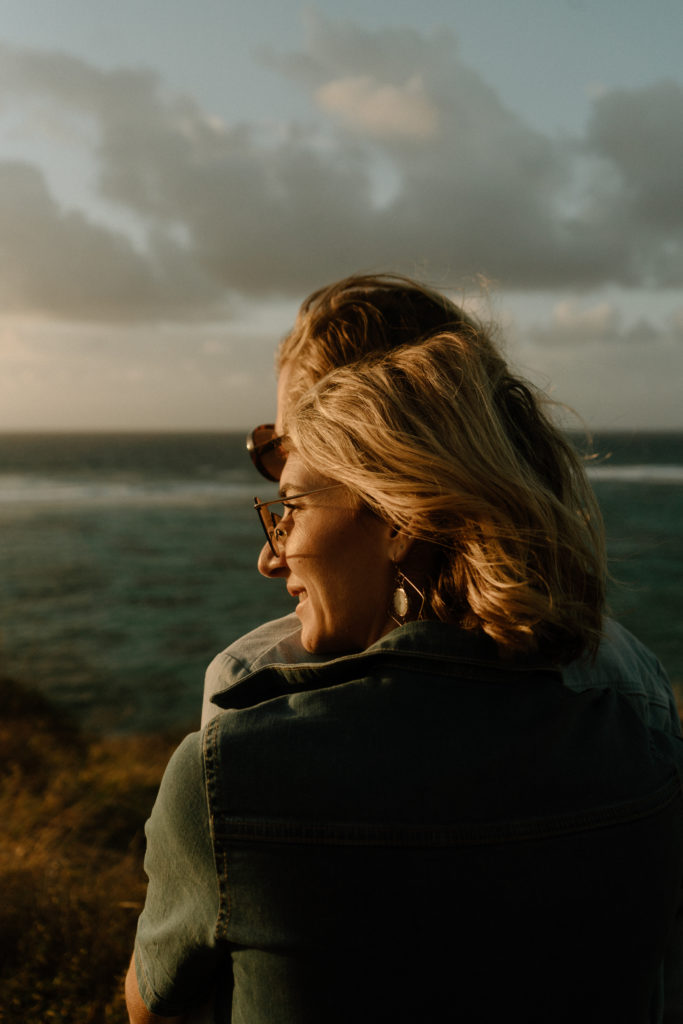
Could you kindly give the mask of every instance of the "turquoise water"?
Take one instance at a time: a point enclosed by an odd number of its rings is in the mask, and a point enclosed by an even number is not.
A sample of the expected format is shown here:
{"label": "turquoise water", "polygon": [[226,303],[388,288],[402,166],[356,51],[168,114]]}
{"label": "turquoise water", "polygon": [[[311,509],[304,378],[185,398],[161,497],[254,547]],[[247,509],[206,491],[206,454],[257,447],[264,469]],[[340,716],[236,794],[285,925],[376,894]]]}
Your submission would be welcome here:
{"label": "turquoise water", "polygon": [[[0,657],[2,670],[37,687],[74,712],[89,727],[106,731],[191,726],[198,724],[204,668],[216,652],[258,623],[292,609],[284,587],[259,577],[254,568],[263,538],[251,506],[254,493],[266,500],[276,489],[259,478],[245,456],[242,436],[200,435],[0,435]],[[596,440],[598,451],[613,453],[591,471],[606,522],[612,572],[619,582],[611,586],[610,597],[615,616],[656,651],[674,681],[683,685],[683,435],[622,435]]]}

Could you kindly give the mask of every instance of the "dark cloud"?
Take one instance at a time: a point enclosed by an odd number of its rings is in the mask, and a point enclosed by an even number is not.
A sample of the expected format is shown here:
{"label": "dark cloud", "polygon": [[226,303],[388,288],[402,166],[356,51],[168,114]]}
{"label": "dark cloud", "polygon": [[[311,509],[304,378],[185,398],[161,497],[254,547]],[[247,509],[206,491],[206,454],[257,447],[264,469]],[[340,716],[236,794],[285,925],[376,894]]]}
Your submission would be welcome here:
{"label": "dark cloud", "polygon": [[588,126],[586,137],[588,149],[606,160],[618,176],[622,187],[620,197],[622,204],[640,223],[665,232],[680,231],[683,226],[683,86],[673,82],[662,82],[641,90],[615,90],[596,99]]}
{"label": "dark cloud", "polygon": [[205,315],[222,297],[219,289],[206,279],[201,280],[174,243],[160,235],[151,238],[147,253],[140,253],[126,236],[93,223],[79,211],[64,211],[53,199],[39,170],[25,163],[0,163],[0,305],[3,311],[13,313],[29,310],[46,314],[87,319],[146,319],[152,317]]}
{"label": "dark cloud", "polygon": [[[482,273],[508,288],[594,287],[607,283],[665,285],[680,283],[683,162],[683,88],[672,83],[632,92],[607,93],[597,100],[585,139],[557,140],[532,129],[461,57],[453,37],[447,32],[428,37],[411,30],[367,31],[348,23],[341,26],[312,18],[306,52],[272,62],[315,97],[325,96],[325,82],[353,87],[360,73],[372,75],[379,89],[385,82],[397,88],[419,79],[424,95],[430,98],[438,128],[431,138],[376,135],[374,148],[392,161],[400,186],[391,207],[376,212],[373,222],[376,258],[423,261],[456,276]],[[346,108],[338,130],[352,137],[353,121]],[[643,216],[647,205],[662,216]],[[360,108],[357,125],[364,125]]]}
{"label": "dark cloud", "polygon": [[[607,93],[595,100],[584,138],[558,141],[531,128],[460,55],[453,36],[392,29],[373,32],[318,19],[311,22],[306,47],[301,53],[269,58],[271,64],[311,96],[311,124],[286,126],[269,136],[256,125],[219,123],[190,98],[166,95],[159,77],[147,71],[102,71],[67,55],[0,49],[0,93],[9,103],[88,121],[99,197],[137,219],[147,237],[144,246],[85,215],[60,207],[39,171],[25,163],[4,164],[0,194],[0,263],[4,309],[35,309],[63,316],[140,318],[215,315],[230,294],[300,296],[318,284],[359,268],[418,270],[444,281],[485,274],[503,288],[595,287],[605,284],[679,286],[683,272],[683,89],[675,83]],[[377,200],[378,167],[391,169],[392,196]]]}
{"label": "dark cloud", "polygon": [[629,256],[634,277],[640,282],[657,286],[680,286],[683,282],[683,86],[673,82],[664,82],[639,90],[615,90],[596,99],[586,132],[585,149],[602,160],[602,167],[595,175],[593,200],[590,209],[603,234],[610,232]]}
{"label": "dark cloud", "polygon": [[658,358],[664,350],[682,352],[683,330],[681,310],[657,323],[641,315],[635,321],[625,322],[613,304],[603,301],[586,308],[571,300],[562,300],[556,304],[551,318],[546,322],[537,323],[526,328],[525,339],[537,348],[546,349],[552,348],[579,353],[583,351],[593,352],[597,348],[612,348],[619,351],[636,350]]}

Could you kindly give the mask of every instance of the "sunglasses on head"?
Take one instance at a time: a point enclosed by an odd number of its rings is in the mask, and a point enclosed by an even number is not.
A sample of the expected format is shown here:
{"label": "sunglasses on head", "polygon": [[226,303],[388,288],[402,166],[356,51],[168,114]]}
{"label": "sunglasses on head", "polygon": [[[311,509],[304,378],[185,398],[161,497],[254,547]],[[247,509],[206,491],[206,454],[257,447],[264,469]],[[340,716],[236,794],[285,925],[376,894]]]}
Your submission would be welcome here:
{"label": "sunglasses on head", "polygon": [[283,437],[276,435],[275,424],[264,424],[257,427],[247,435],[246,446],[252,461],[259,473],[267,479],[273,481],[279,481],[283,470],[287,455],[283,445]]}

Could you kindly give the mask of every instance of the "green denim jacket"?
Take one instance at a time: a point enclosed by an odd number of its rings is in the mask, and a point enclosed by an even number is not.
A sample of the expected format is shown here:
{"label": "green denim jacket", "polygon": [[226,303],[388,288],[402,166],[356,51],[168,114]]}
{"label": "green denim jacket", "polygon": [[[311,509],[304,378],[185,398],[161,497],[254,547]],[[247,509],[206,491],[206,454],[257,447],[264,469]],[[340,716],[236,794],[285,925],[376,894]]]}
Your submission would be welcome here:
{"label": "green denim jacket", "polygon": [[148,897],[138,928],[136,966],[140,992],[149,1009],[166,1016],[182,1012],[215,993],[215,1020],[269,1024],[445,1020],[630,1023],[662,1019],[662,970],[679,908],[683,867],[682,741],[648,728],[625,698],[609,689],[573,693],[552,669],[536,660],[505,661],[488,642],[439,623],[410,623],[363,652],[323,663],[268,666],[244,677],[215,698],[223,710],[202,731],[185,739],[169,765],[148,826]]}

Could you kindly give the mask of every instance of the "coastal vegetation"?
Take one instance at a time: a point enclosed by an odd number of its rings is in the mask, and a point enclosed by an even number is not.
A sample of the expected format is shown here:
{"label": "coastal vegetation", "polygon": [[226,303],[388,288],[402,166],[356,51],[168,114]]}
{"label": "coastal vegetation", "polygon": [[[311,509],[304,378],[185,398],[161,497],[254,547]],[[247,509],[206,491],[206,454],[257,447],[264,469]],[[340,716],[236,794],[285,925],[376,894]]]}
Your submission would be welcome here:
{"label": "coastal vegetation", "polygon": [[123,980],[133,944],[137,918],[144,900],[144,823],[149,814],[165,765],[181,735],[88,737],[69,718],[34,691],[0,677],[0,819],[3,823],[0,841],[0,1020],[5,1024],[41,1024],[58,1021],[74,1024],[128,1024],[123,997]]}
{"label": "coastal vegetation", "polygon": [[143,870],[144,828],[166,763],[183,734],[89,737],[38,693],[0,677],[0,820],[4,823],[0,836],[0,1016],[1,1024],[128,1024],[123,997],[123,981],[133,944],[137,918],[143,904],[146,882]]}

